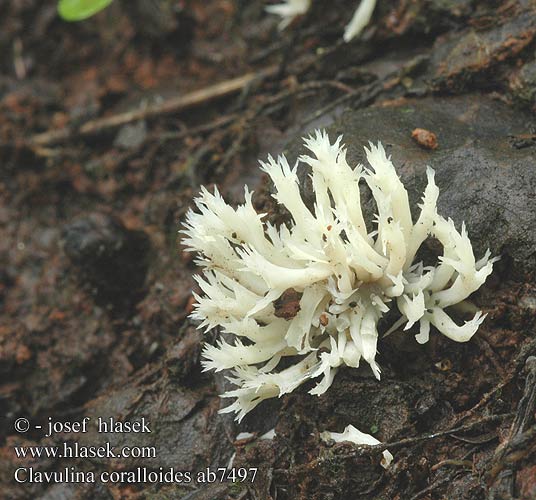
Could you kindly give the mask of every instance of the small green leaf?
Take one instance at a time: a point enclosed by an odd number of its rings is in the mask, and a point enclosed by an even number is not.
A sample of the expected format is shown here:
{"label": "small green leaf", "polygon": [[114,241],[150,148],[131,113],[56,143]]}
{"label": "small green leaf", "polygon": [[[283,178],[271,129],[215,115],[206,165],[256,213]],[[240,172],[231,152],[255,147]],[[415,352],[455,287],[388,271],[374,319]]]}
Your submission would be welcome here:
{"label": "small green leaf", "polygon": [[65,21],[80,21],[90,17],[108,6],[113,0],[59,0],[58,5],[58,13]]}
{"label": "small green leaf", "polygon": [[373,424],[372,426],[371,424],[370,430],[372,434],[373,434],[377,433],[379,429],[377,425]]}

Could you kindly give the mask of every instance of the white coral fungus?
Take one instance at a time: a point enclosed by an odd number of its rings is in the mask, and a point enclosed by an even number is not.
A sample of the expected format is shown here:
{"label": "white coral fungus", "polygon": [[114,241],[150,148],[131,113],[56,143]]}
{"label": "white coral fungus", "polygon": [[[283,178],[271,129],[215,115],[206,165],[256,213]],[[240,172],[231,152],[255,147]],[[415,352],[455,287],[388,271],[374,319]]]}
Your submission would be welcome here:
{"label": "white coral fungus", "polygon": [[[282,18],[279,24],[279,29],[284,29],[297,17],[306,13],[309,9],[311,4],[311,0],[284,0],[284,3],[273,5],[266,7],[267,12],[278,15]],[[348,42],[360,34],[369,22],[372,16],[376,4],[376,0],[362,0],[353,15],[352,19],[345,28],[343,37],[345,42]]]}
{"label": "white coral fungus", "polygon": [[345,42],[348,42],[360,34],[369,22],[372,16],[376,4],[376,0],[362,0],[349,23],[345,28],[343,38]]}
{"label": "white coral fungus", "polygon": [[[327,431],[321,433],[321,439],[327,442],[334,441],[337,443],[344,442],[351,442],[358,445],[377,445],[382,443],[371,435],[361,432],[352,425],[348,425],[342,433],[338,433]],[[389,467],[394,457],[387,449],[382,452],[383,457],[380,464],[386,469]]]}
{"label": "white coral fungus", "polygon": [[[417,220],[413,223],[407,193],[381,143],[365,149],[370,168],[349,166],[340,136],[333,145],[325,132],[318,131],[304,141],[312,156],[301,156],[293,169],[283,156],[260,163],[275,185],[274,198],[290,212],[292,220],[288,225],[274,226],[253,208],[250,192],[245,188],[245,203],[235,209],[226,204],[216,189],[213,195],[203,188],[196,202],[198,212],[190,210],[187,216],[184,242],[189,250],[199,252],[198,264],[203,267],[203,275],[195,276],[203,294],[195,296],[197,302],[192,315],[207,331],[219,325],[228,339],[234,337],[232,344],[225,340],[204,347],[204,368],[216,370],[233,369],[229,380],[238,387],[222,395],[236,400],[221,412],[236,412],[239,420],[263,400],[289,393],[305,381],[322,377],[309,393],[321,395],[329,388],[339,366],[358,367],[363,358],[379,380],[381,372],[376,359],[379,320],[395,303],[401,315],[393,330],[405,323],[405,331],[419,322],[418,343],[427,343],[431,324],[450,339],[461,342],[469,340],[486,316],[479,313],[459,327],[443,309],[465,299],[482,285],[492,270],[493,261],[488,250],[482,259],[476,261],[464,224],[458,233],[452,220],[446,220],[436,212],[439,191],[434,181],[434,171],[428,167],[426,187]],[[413,262],[419,247],[430,234],[444,246],[438,267],[426,267],[420,262]],[[363,180],[368,185],[376,202],[377,212],[373,227],[366,225],[361,208],[359,183]],[[309,166],[315,198],[314,210],[310,210],[302,199],[297,171],[300,162]],[[286,296],[294,300],[294,309],[283,311]],[[292,357],[283,369],[278,365],[283,357]]]}

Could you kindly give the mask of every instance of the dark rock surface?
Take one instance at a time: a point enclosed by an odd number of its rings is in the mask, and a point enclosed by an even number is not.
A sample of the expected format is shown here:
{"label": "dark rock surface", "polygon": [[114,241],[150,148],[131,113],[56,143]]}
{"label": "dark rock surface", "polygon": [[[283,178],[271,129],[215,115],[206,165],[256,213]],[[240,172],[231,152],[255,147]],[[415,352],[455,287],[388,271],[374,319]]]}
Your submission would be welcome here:
{"label": "dark rock surface", "polygon": [[[536,270],[536,146],[516,147],[515,138],[527,133],[533,121],[531,116],[515,110],[500,101],[477,95],[458,97],[435,97],[416,100],[408,99],[360,110],[347,110],[328,130],[333,141],[341,133],[348,148],[349,164],[367,164],[363,148],[370,141],[383,143],[408,191],[413,208],[419,202],[426,184],[426,165],[432,166],[436,173],[436,183],[440,190],[438,210],[441,215],[452,218],[459,229],[464,220],[477,255],[481,255],[489,247],[494,255],[513,260],[517,271],[531,272]],[[437,134],[439,146],[436,150],[423,149],[412,140],[411,133],[417,126]],[[291,158],[302,152],[300,138],[289,147]],[[310,190],[303,194],[311,201]]]}
{"label": "dark rock surface", "polygon": [[472,26],[460,32],[451,32],[438,40],[435,45],[435,49],[431,64],[433,68],[433,76],[432,81],[435,89],[454,91],[464,90],[469,85],[477,84],[481,88],[490,88],[505,78],[507,66],[500,67],[500,63],[512,61],[524,51],[529,48],[536,35],[536,19],[534,15],[534,3],[527,1],[508,6],[505,4],[497,10],[497,17],[505,20],[499,25],[493,25],[488,18],[476,18]]}

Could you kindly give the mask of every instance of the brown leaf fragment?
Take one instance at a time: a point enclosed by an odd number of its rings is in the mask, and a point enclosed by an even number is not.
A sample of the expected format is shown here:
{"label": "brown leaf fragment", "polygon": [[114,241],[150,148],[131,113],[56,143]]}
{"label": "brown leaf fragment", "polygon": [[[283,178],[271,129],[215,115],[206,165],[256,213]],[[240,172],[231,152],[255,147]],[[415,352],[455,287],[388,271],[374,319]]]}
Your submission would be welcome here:
{"label": "brown leaf fragment", "polygon": [[292,319],[296,316],[300,309],[300,302],[302,293],[298,292],[292,288],[288,288],[290,289],[285,290],[279,299],[277,299],[274,303],[275,312],[274,313],[276,317],[282,318],[288,320]]}
{"label": "brown leaf fragment", "polygon": [[425,149],[430,149],[435,150],[438,146],[437,136],[432,132],[421,128],[417,128],[413,130],[411,135],[415,142]]}

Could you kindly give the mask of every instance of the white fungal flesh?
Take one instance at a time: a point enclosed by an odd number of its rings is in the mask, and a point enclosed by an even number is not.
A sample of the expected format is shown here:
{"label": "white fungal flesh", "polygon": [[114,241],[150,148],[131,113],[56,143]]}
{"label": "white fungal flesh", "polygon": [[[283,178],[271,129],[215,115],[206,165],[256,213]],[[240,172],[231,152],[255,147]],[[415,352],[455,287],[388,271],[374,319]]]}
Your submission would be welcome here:
{"label": "white fungal flesh", "polygon": [[[280,16],[281,20],[279,24],[279,29],[284,30],[297,17],[306,13],[309,9],[311,5],[311,0],[284,0],[282,4],[271,5],[266,7],[267,12]],[[376,5],[376,0],[362,0],[345,29],[343,37],[344,41],[348,42],[360,34],[370,21]]]}
{"label": "white fungal flesh", "polygon": [[[371,435],[361,432],[352,425],[348,425],[341,434],[339,433],[327,431],[321,433],[321,437],[325,442],[333,441],[337,443],[344,442],[350,442],[359,445],[369,445],[374,446],[382,443]],[[386,469],[389,467],[394,457],[387,449],[382,452],[383,457],[380,464]]]}
{"label": "white fungal flesh", "polygon": [[344,41],[348,42],[360,34],[369,22],[372,16],[376,4],[376,0],[361,0],[360,4],[356,10],[349,24],[346,26],[343,37]]}
{"label": "white fungal flesh", "polygon": [[279,29],[284,29],[298,16],[307,12],[310,7],[311,0],[284,0],[284,3],[273,5],[266,7],[266,11],[279,16],[282,18],[279,25]]}
{"label": "white fungal flesh", "polygon": [[[416,222],[412,219],[407,193],[381,143],[365,148],[369,167],[350,167],[340,137],[332,144],[325,132],[318,131],[304,141],[311,154],[300,158],[292,169],[284,156],[260,163],[275,185],[274,198],[290,212],[293,221],[278,228],[263,222],[263,215],[254,211],[250,193],[246,187],[244,204],[235,209],[225,203],[217,190],[212,194],[203,188],[196,201],[197,211],[189,210],[183,232],[185,246],[201,255],[197,261],[204,271],[196,279],[201,289],[192,316],[207,330],[218,326],[235,341],[205,346],[203,363],[206,370],[233,369],[230,380],[238,387],[222,396],[236,399],[224,412],[235,411],[239,420],[263,400],[290,392],[307,380],[318,379],[310,393],[320,395],[329,388],[340,366],[358,367],[362,359],[369,364],[375,376],[380,379],[380,368],[376,361],[378,322],[389,309],[396,305],[402,317],[393,328],[404,325],[406,330],[418,323],[416,341],[427,343],[431,324],[453,341],[464,342],[472,337],[486,316],[479,313],[459,327],[443,309],[463,301],[482,285],[491,272],[495,259],[488,253],[476,262],[464,225],[459,233],[452,222],[437,214],[436,204],[439,193],[431,167],[427,169],[427,184]],[[427,267],[413,261],[421,244],[429,236],[433,236],[444,246],[438,267]],[[315,199],[313,211],[308,208],[301,197],[297,170],[300,162],[310,166]],[[370,189],[378,208],[375,223],[366,225],[361,208],[359,185],[364,181]],[[301,295],[297,312],[289,317],[278,317],[277,302],[289,288]],[[295,363],[280,370],[279,363],[283,357],[294,357]]]}

